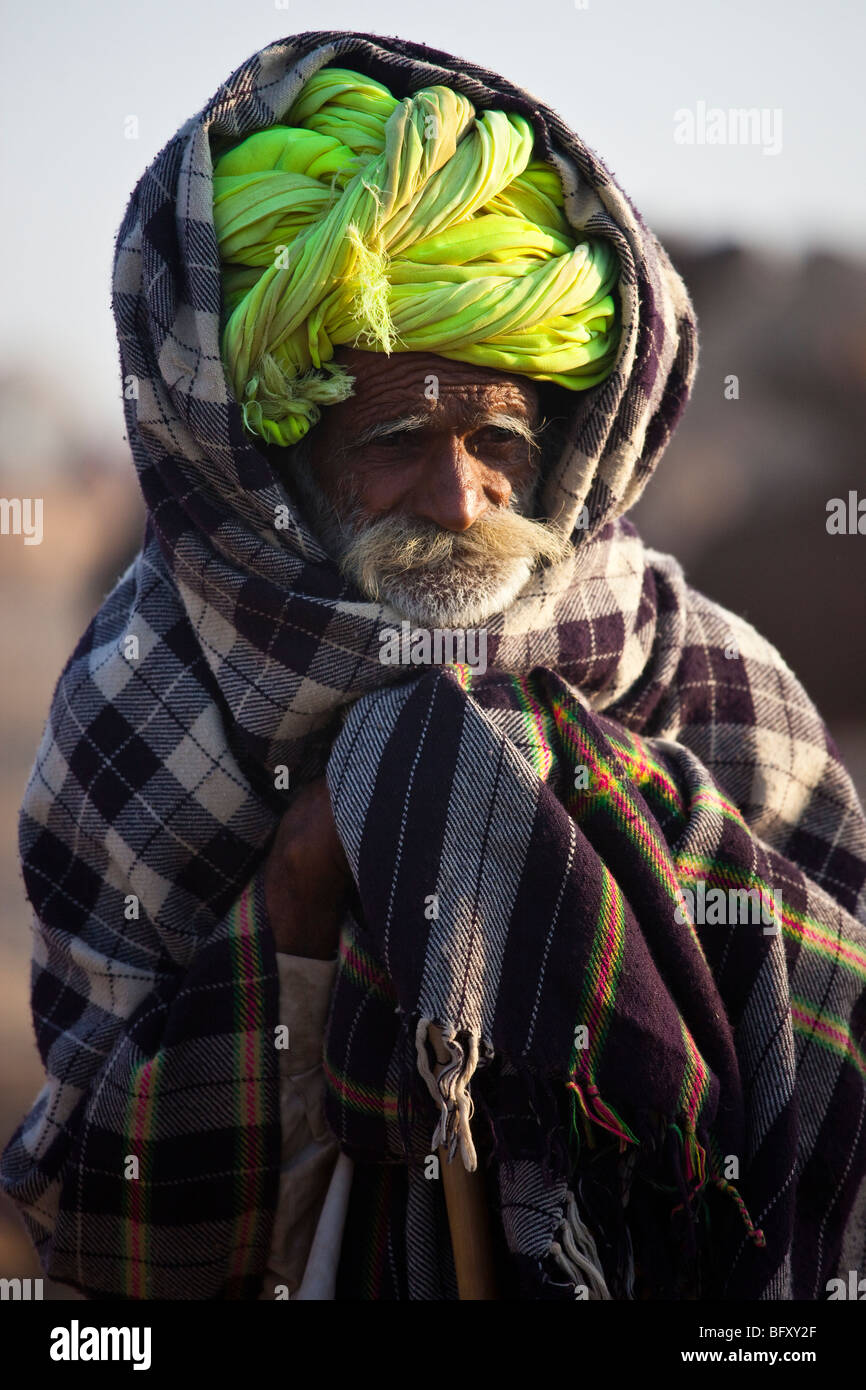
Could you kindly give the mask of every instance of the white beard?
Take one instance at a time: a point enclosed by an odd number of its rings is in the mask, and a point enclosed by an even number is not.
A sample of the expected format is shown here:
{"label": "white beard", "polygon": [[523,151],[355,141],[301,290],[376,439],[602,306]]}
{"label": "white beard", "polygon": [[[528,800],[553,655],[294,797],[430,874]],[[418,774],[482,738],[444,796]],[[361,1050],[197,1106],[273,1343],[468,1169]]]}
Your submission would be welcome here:
{"label": "white beard", "polygon": [[424,569],[379,581],[380,596],[401,616],[427,627],[460,628],[477,625],[509,607],[524,587],[534,569],[531,560],[493,561],[489,567],[465,566],[455,563],[433,569]]}
{"label": "white beard", "polygon": [[[460,628],[477,625],[510,606],[526,584],[535,566],[535,557],[505,558],[492,556],[489,563],[461,563],[459,558],[445,563],[378,577],[376,591],[371,591],[356,577],[356,581],[371,600],[386,603],[398,616],[427,627]],[[305,440],[293,450],[289,478],[323,544],[337,560],[342,559],[360,529],[345,523],[317,481]],[[517,500],[516,509],[526,516],[535,484]]]}

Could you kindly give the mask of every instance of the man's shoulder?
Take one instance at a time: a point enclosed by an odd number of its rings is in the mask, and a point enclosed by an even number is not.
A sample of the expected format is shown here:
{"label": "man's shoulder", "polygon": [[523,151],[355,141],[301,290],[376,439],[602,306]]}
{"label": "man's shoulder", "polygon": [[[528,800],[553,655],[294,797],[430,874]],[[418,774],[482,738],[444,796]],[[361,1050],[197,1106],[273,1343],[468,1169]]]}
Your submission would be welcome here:
{"label": "man's shoulder", "polygon": [[[239,876],[254,849],[244,837],[231,838],[225,825],[227,790],[246,785],[227,750],[206,658],[180,596],[149,547],[144,547],[104,600],[67,662],[57,684],[19,813],[19,849],[27,894],[37,914],[53,916],[69,930],[84,930],[89,920],[124,924],[121,932],[134,934],[136,918],[164,918],[170,929],[197,914],[210,922],[209,904],[226,877],[225,862],[238,863]],[[211,840],[220,838],[220,872],[195,871],[195,864]],[[197,810],[201,813],[198,838],[188,828]]]}
{"label": "man's shoulder", "polygon": [[687,583],[685,589],[685,609],[684,650],[703,647],[707,652],[720,655],[727,662],[742,660],[777,672],[784,681],[801,692],[805,700],[809,700],[796,675],[778,648],[747,619]]}
{"label": "man's shoulder", "polygon": [[839,761],[838,751],[812,698],[779,649],[746,618],[688,584],[677,561],[651,552],[648,560],[658,579],[670,590],[667,625],[661,610],[659,624],[670,629],[665,639],[657,632],[657,648],[667,647],[665,688],[653,715],[651,733],[692,744],[703,757],[719,760],[722,780],[733,778],[744,801],[766,794],[765,781],[771,776],[787,783],[793,777],[803,796],[825,778],[829,764]]}
{"label": "man's shoulder", "polygon": [[152,543],[141,549],[98,607],[60,673],[52,698],[45,734],[61,745],[78,743],[84,732],[96,722],[100,729],[114,718],[139,720],[149,705],[158,711],[161,693],[183,673],[189,678],[208,682],[202,650],[173,580],[163,564],[157,547]]}

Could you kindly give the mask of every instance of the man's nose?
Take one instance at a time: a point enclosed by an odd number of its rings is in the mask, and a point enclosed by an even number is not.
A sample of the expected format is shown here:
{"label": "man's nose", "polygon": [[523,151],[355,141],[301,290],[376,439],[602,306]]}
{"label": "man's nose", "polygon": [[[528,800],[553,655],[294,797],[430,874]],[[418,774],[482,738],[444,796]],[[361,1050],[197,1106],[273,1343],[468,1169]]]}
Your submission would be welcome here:
{"label": "man's nose", "polygon": [[411,500],[411,509],[414,515],[452,532],[465,532],[492,506],[504,505],[508,501],[510,489],[504,479],[491,479],[489,471],[468,451],[459,437],[450,436],[436,442],[425,462],[424,475]]}

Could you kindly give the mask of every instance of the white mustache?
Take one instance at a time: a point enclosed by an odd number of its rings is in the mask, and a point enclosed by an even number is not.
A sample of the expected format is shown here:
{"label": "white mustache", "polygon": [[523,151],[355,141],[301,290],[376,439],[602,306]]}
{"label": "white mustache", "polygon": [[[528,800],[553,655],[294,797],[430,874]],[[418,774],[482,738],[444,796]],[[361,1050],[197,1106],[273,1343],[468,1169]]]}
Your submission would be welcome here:
{"label": "white mustache", "polygon": [[350,534],[340,558],[341,570],[357,580],[368,591],[376,592],[382,580],[456,564],[464,569],[488,570],[497,563],[522,562],[532,567],[540,560],[558,562],[570,553],[569,541],[545,522],[534,520],[507,507],[484,513],[466,532],[451,532],[435,524],[406,517],[387,516],[365,524],[349,519],[345,526]]}

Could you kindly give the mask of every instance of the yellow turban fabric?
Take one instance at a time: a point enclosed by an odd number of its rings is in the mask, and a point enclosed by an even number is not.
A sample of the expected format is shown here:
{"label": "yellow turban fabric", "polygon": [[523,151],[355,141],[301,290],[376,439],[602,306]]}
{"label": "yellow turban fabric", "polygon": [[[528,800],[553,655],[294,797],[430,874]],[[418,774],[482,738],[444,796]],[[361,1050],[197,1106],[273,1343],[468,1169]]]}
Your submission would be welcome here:
{"label": "yellow turban fabric", "polygon": [[213,169],[214,216],[221,257],[224,301],[223,360],[249,430],[269,442],[292,445],[320,418],[320,407],[352,395],[353,377],[331,359],[338,344],[351,344],[374,351],[425,351],[581,390],[602,382],[612,368],[617,340],[613,291],[619,267],[610,244],[597,238],[578,241],[564,214],[561,183],[554,167],[532,158],[533,130],[524,116],[491,110],[478,113],[467,98],[443,86],[431,86],[400,102],[377,81],[344,68],[324,68],[307,82],[283,124],[258,132],[218,158]]}

